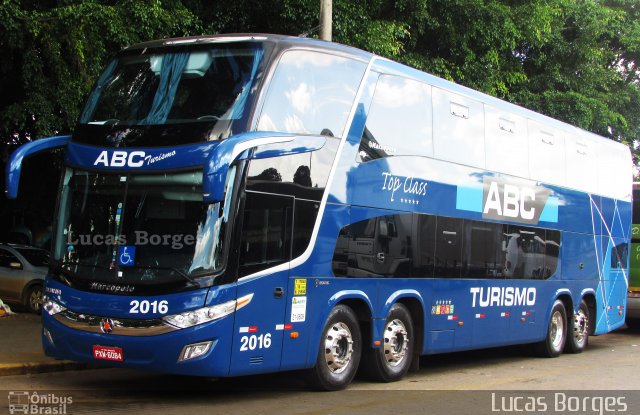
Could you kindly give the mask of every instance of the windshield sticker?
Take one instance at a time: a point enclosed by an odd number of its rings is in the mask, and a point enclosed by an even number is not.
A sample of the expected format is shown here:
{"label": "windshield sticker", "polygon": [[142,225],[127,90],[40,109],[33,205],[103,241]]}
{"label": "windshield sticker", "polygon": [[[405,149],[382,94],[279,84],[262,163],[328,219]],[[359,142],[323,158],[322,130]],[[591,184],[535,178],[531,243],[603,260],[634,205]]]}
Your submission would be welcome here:
{"label": "windshield sticker", "polygon": [[122,267],[133,266],[135,265],[135,259],[136,247],[131,245],[126,245],[124,246],[120,246],[119,248],[118,261],[118,265]]}
{"label": "windshield sticker", "polygon": [[455,307],[451,300],[437,300],[436,305],[432,305],[431,310],[431,315],[453,315]]}
{"label": "windshield sticker", "polygon": [[307,296],[301,296],[299,297],[293,297],[292,299],[291,318],[291,322],[304,322],[306,319],[306,312]]}
{"label": "windshield sticker", "polygon": [[294,284],[294,295],[306,295],[306,279],[295,279]]}

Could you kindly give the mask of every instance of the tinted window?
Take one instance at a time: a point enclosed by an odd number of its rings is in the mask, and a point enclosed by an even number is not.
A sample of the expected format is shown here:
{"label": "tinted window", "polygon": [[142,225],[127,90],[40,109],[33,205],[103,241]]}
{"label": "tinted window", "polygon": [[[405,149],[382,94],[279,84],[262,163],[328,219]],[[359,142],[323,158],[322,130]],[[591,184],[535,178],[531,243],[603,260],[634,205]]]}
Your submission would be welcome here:
{"label": "tinted window", "polygon": [[31,249],[15,248],[28,262],[34,266],[47,266],[49,263],[49,254],[47,251],[36,249]]}
{"label": "tinted window", "polygon": [[[241,260],[241,273],[245,275],[289,260],[302,254],[309,244],[329,174],[335,155],[339,140],[328,137],[322,149],[313,152],[261,159],[251,160],[248,168],[246,190],[247,188],[247,201],[245,208],[245,231]],[[286,234],[281,237],[283,250],[290,243],[287,251],[280,252],[280,259],[269,257],[257,258],[257,248],[255,236],[256,228],[266,224],[260,221],[261,214],[270,219],[271,227],[274,223],[274,214],[285,221],[278,225]],[[278,200],[286,200],[286,216],[273,212],[272,203],[276,203],[277,209],[283,209]],[[263,241],[268,246],[273,247],[273,240]],[[265,204],[259,204],[262,199],[267,200]],[[276,235],[270,231],[270,238]]]}
{"label": "tinted window", "polygon": [[202,47],[192,50],[161,49],[139,53],[123,54],[109,64],[102,74],[88,100],[80,120],[81,124],[112,125],[157,125],[196,122],[211,122],[241,118],[262,54],[260,46],[236,47],[214,45],[206,48]]}
{"label": "tinted window", "polygon": [[[560,242],[560,231],[497,223],[419,214],[402,214],[375,217],[346,226],[339,233],[333,259],[333,271],[336,276],[363,277],[471,278],[547,279],[557,271]],[[626,245],[619,245],[612,254],[612,267],[619,266],[613,259],[617,251],[622,263],[626,264]]]}
{"label": "tinted window", "polygon": [[269,87],[257,129],[263,131],[270,131],[341,136],[345,127],[359,85],[366,67],[364,63],[346,58],[318,52],[296,50],[287,52],[281,57]]}
{"label": "tinted window", "polygon": [[295,206],[294,217],[292,254],[294,258],[302,254],[306,249],[309,244],[311,236],[320,205],[320,203],[316,201],[308,201],[299,199],[295,199]]}
{"label": "tinted window", "polygon": [[251,160],[248,173],[247,189],[265,192],[290,195],[299,198],[313,200],[321,200],[335,156],[339,140],[332,138],[328,138],[323,148],[317,151],[279,157]]}
{"label": "tinted window", "polygon": [[413,251],[413,271],[412,276],[420,278],[428,278],[433,277],[434,273],[435,265],[436,237],[436,227],[437,217],[430,215],[417,215],[417,227],[418,233],[417,238],[418,244],[417,248]]}
{"label": "tinted window", "polygon": [[502,233],[503,225],[498,223],[475,221],[465,221],[465,251],[466,266],[464,276],[472,278],[499,278],[504,276],[504,255],[501,248],[502,240]]}
{"label": "tinted window", "polygon": [[404,155],[418,155],[429,156],[433,155],[432,142],[431,90],[429,85],[397,76],[383,75],[378,80],[360,146],[358,157],[360,161],[364,161],[391,156]]}
{"label": "tinted window", "polygon": [[380,216],[357,222],[344,228],[340,233],[336,246],[333,262],[333,270],[335,275],[349,277],[409,277],[411,273],[411,242],[412,214],[390,215]]}
{"label": "tinted window", "polygon": [[626,269],[628,260],[628,244],[624,243],[625,244],[620,244],[616,246],[612,247],[611,256],[611,268],[618,269],[622,268]]}
{"label": "tinted window", "polygon": [[521,262],[523,278],[528,279],[539,279],[543,278],[545,267],[546,246],[545,231],[541,229],[525,228],[523,227],[519,229],[522,252]]}
{"label": "tinted window", "polygon": [[463,264],[462,255],[463,220],[445,217],[437,217],[436,239],[435,262],[435,277],[460,277]]}
{"label": "tinted window", "polygon": [[289,261],[291,257],[291,225],[293,217],[293,198],[284,196],[246,191],[246,197],[242,228],[242,235],[239,255],[240,277]]}
{"label": "tinted window", "polygon": [[503,247],[505,254],[505,274],[507,278],[530,279],[545,279],[556,273],[560,244],[560,231],[550,230],[512,225],[504,225],[505,230],[503,242]]}
{"label": "tinted window", "polygon": [[20,263],[20,262],[16,256],[10,252],[4,249],[0,249],[0,267],[5,267],[9,268],[11,263]]}
{"label": "tinted window", "polygon": [[546,236],[545,241],[545,254],[546,252],[545,261],[545,271],[542,277],[545,279],[556,273],[558,264],[558,260],[560,248],[561,240],[560,231],[554,230],[546,230],[545,232]]}

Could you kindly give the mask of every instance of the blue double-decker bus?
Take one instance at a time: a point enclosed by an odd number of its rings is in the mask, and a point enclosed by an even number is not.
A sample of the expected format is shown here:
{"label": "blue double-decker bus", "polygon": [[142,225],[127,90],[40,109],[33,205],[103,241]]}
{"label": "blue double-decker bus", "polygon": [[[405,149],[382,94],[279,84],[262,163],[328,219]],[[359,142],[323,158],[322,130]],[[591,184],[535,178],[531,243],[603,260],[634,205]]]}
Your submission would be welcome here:
{"label": "blue double-decker bus", "polygon": [[631,225],[632,162],[628,147],[550,118],[360,50],[324,41],[272,35],[226,35],[154,41],[126,48],[110,62],[91,92],[73,135],[37,140],[18,149],[8,162],[7,197],[17,196],[21,165],[30,154],[58,147],[66,150],[55,221],[50,270],[46,280],[42,339],[46,355],[64,359],[180,374],[221,377],[303,369],[314,387],[330,391],[346,387],[359,369],[372,380],[395,381],[417,367],[421,355],[516,344],[532,344],[539,355],[552,357],[585,350],[589,336],[608,332],[624,324]]}

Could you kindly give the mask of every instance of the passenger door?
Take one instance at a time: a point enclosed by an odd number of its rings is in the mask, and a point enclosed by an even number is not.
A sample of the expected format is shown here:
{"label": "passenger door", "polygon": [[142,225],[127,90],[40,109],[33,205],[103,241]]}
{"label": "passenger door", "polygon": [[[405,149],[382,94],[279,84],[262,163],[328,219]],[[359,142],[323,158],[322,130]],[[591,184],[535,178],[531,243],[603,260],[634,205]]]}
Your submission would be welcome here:
{"label": "passenger door", "polygon": [[243,216],[239,257],[238,299],[250,299],[249,304],[236,311],[231,369],[231,375],[238,375],[272,371],[280,369],[283,334],[282,326],[285,321],[285,315],[289,270],[279,267],[270,272],[270,269],[289,262],[291,257],[291,242],[294,201],[294,197],[270,193],[247,191]]}

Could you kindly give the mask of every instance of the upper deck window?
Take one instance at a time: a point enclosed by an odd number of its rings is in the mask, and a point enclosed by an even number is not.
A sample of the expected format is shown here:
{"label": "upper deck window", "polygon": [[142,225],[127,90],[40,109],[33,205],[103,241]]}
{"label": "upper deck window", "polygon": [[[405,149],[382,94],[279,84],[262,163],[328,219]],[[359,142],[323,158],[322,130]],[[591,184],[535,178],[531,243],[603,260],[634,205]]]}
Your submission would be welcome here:
{"label": "upper deck window", "polygon": [[426,84],[394,75],[381,75],[377,83],[371,106],[369,111],[358,154],[358,161],[363,162],[385,157],[410,155],[427,156],[433,156],[432,136],[431,87]]}
{"label": "upper deck window", "polygon": [[273,75],[258,124],[257,130],[307,134],[317,134],[341,136],[344,129],[366,66],[363,62],[324,53],[302,50],[292,50],[283,54]]}
{"label": "upper deck window", "polygon": [[80,124],[138,126],[192,123],[196,122],[209,123],[220,120],[229,121],[243,117],[246,103],[262,54],[260,46],[232,44],[193,49],[158,49],[121,55],[111,62],[100,77],[94,90],[89,97],[80,119]]}

